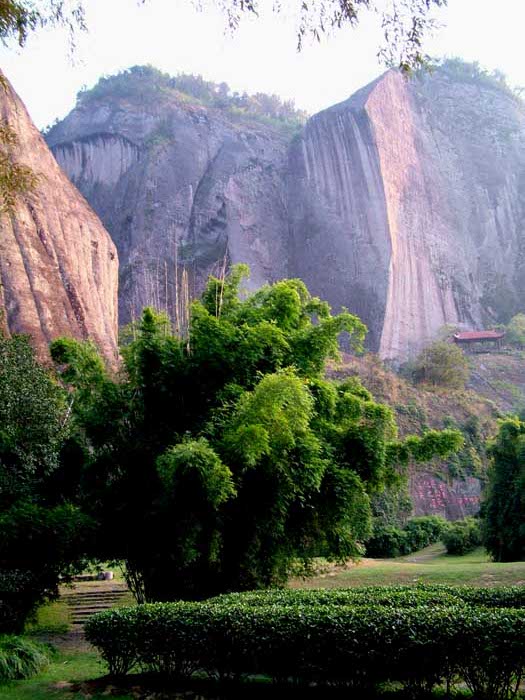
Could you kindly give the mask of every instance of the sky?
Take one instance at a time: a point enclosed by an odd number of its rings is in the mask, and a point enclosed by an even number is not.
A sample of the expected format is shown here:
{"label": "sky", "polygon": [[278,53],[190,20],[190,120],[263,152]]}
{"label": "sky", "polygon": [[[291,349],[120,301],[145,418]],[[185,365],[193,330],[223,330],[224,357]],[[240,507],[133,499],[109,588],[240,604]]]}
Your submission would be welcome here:
{"label": "sky", "polygon": [[[74,106],[77,92],[84,86],[92,87],[101,75],[110,75],[133,65],[150,64],[171,74],[181,72],[201,74],[205,79],[228,83],[233,90],[275,93],[285,99],[293,99],[298,107],[314,113],[343,100],[385,70],[376,57],[382,36],[376,16],[364,15],[358,27],[336,31],[319,43],[308,40],[299,54],[296,50],[296,23],[288,11],[276,16],[270,10],[258,18],[244,20],[233,36],[226,29],[225,16],[218,10],[197,11],[189,0],[150,0],[143,6],[135,0],[84,0],[89,31],[78,35],[72,58],[66,33],[59,29],[46,29],[32,36],[24,49],[0,47],[0,65],[24,101],[37,126],[41,128],[66,115]],[[458,56],[468,61],[477,61],[484,67],[503,71],[512,85],[525,85],[525,62],[523,58],[523,28],[525,24],[525,1],[516,0],[449,0],[449,5],[437,14],[441,27],[426,42],[424,49],[433,56]],[[282,0],[285,8],[290,0]]]}

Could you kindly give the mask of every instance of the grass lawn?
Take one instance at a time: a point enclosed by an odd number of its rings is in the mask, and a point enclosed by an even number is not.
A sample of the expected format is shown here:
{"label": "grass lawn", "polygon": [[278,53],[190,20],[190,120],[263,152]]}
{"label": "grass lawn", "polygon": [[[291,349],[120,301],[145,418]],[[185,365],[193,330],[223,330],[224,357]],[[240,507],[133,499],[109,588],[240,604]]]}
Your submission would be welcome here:
{"label": "grass lawn", "polygon": [[464,556],[450,556],[446,554],[443,545],[437,544],[410,555],[394,559],[365,559],[357,564],[340,567],[336,566],[328,567],[318,575],[307,579],[296,579],[291,583],[292,587],[322,588],[331,587],[345,587],[375,585],[415,584],[420,583],[485,586],[525,585],[525,562],[495,563],[490,560],[482,548]]}
{"label": "grass lawn", "polygon": [[[82,692],[71,692],[69,683],[83,681],[101,676],[106,673],[104,665],[100,661],[98,655],[95,651],[79,651],[64,653],[58,653],[51,664],[48,670],[34,679],[14,682],[4,685],[0,685],[0,697],[4,700],[60,700],[64,699],[72,700],[83,699],[87,696]],[[118,695],[121,700],[127,699],[131,700],[132,695]],[[93,700],[100,698],[107,697],[102,695],[92,695]]]}
{"label": "grass lawn", "polygon": [[67,632],[70,626],[71,618],[69,606],[62,599],[43,606],[38,610],[36,619],[28,624],[26,628],[26,633],[30,636],[55,635]]}

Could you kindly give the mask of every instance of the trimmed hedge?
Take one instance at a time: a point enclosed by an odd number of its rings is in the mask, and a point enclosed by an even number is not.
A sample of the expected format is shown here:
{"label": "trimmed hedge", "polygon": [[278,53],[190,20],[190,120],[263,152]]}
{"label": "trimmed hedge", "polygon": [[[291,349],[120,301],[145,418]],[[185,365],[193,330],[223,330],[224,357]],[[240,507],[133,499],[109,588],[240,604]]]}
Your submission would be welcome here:
{"label": "trimmed hedge", "polygon": [[109,611],[92,617],[86,624],[86,638],[98,648],[113,674],[129,673],[134,668],[180,678],[201,670],[218,679],[239,679],[247,675],[262,674],[276,681],[342,685],[370,689],[384,682],[401,682],[409,691],[429,690],[441,682],[462,679],[478,700],[500,700],[513,696],[513,685],[525,670],[525,610],[498,607],[505,601],[522,598],[511,588],[476,598],[475,590],[449,587],[408,588],[392,587],[386,590],[362,589],[323,591],[275,591],[222,596],[205,603],[159,603]]}
{"label": "trimmed hedge", "polygon": [[208,600],[208,604],[241,604],[248,606],[311,604],[318,605],[376,605],[396,607],[411,607],[421,605],[456,605],[467,604],[492,608],[525,608],[525,587],[519,586],[484,588],[470,586],[424,585],[406,586],[401,585],[327,589],[291,589],[258,591],[224,594]]}

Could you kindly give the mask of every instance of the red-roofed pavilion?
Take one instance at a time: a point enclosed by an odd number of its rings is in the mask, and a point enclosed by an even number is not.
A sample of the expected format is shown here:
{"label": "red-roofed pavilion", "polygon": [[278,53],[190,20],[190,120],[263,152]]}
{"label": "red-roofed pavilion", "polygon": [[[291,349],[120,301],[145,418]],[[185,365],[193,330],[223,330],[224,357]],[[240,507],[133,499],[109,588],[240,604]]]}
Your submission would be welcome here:
{"label": "red-roofed pavilion", "polygon": [[455,342],[460,345],[470,346],[475,343],[495,343],[499,349],[500,348],[502,339],[506,336],[504,331],[486,330],[482,331],[469,331],[457,333],[453,337]]}

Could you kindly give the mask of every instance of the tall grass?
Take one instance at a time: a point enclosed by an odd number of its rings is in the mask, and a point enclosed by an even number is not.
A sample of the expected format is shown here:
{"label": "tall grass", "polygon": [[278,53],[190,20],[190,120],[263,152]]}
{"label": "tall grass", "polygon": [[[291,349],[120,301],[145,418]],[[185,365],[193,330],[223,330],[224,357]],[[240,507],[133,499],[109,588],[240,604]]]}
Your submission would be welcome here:
{"label": "tall grass", "polygon": [[0,683],[13,680],[18,680],[30,678],[44,670],[49,665],[51,653],[50,649],[44,645],[16,636],[6,635],[0,637]]}

